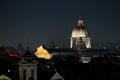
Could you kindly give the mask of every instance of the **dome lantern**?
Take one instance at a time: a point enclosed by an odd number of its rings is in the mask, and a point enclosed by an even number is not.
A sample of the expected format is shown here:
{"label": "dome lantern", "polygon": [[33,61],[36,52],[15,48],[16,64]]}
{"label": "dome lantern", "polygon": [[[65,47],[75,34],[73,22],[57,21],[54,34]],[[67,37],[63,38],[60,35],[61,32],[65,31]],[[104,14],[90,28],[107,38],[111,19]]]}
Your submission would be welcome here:
{"label": "dome lantern", "polygon": [[78,21],[78,27],[79,27],[83,26],[83,21],[84,20],[80,19]]}

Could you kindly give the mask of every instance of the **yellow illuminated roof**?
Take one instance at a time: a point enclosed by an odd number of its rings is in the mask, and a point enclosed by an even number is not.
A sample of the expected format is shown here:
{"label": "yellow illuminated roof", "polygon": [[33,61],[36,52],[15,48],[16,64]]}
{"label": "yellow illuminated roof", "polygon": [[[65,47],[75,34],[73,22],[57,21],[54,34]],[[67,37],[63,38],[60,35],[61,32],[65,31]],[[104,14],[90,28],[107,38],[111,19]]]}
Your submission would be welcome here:
{"label": "yellow illuminated roof", "polygon": [[35,55],[39,58],[50,59],[50,55],[47,50],[42,47],[44,46],[40,46],[39,48],[38,46],[36,53],[35,51]]}

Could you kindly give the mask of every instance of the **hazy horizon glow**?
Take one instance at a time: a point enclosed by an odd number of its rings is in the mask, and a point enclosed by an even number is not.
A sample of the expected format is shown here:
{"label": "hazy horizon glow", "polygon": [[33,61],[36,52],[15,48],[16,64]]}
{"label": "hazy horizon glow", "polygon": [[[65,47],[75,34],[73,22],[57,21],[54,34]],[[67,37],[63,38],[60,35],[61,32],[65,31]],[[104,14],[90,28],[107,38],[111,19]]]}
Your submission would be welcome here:
{"label": "hazy horizon glow", "polygon": [[0,1],[0,12],[1,10],[0,17],[0,46],[4,45],[7,46],[16,46],[20,43],[22,43],[25,48],[27,44],[28,41],[30,43],[30,47],[34,48],[34,49],[38,47],[39,45],[44,44],[44,45],[49,46],[50,42],[53,41],[55,42],[57,46],[61,46],[64,45],[67,47],[69,47],[71,32],[72,34],[72,29],[77,26],[77,20],[81,17],[83,17],[84,21],[84,25],[88,30],[88,31],[93,43],[106,43],[111,42],[116,43],[120,43],[120,37],[118,36],[120,33],[120,14],[120,4],[119,6],[120,1],[118,0],[109,0],[111,1],[105,0],[99,0],[95,1],[87,0],[58,0],[60,1],[52,0],[25,0],[20,1],[12,0],[4,0]]}

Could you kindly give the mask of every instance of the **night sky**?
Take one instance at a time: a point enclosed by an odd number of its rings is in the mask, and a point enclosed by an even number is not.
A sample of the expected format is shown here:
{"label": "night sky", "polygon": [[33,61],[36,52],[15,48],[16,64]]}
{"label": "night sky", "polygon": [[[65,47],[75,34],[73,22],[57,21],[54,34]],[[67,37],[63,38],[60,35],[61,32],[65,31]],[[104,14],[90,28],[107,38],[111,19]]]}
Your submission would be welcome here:
{"label": "night sky", "polygon": [[81,16],[84,20],[84,26],[88,29],[90,36],[92,39],[92,43],[106,43],[111,42],[116,43],[120,43],[120,1],[118,0],[0,0],[0,46],[4,45],[5,46],[13,46],[17,47],[18,43],[22,43],[22,44],[25,48],[28,41],[30,46],[30,47],[34,49],[35,48],[42,44],[46,45],[44,46],[49,46],[50,42],[54,41],[57,46],[60,46],[65,45],[67,48],[69,45],[69,40],[71,35],[72,29],[77,26],[77,21]]}

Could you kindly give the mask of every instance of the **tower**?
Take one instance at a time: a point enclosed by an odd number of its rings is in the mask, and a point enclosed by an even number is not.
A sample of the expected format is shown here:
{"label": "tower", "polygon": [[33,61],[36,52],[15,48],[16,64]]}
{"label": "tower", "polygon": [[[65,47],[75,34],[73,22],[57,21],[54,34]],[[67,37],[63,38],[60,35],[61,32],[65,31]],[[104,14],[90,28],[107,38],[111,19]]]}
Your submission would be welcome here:
{"label": "tower", "polygon": [[73,28],[70,40],[70,48],[72,48],[80,51],[81,49],[86,48],[91,48],[91,38],[90,38],[87,30],[84,26],[83,21],[83,19],[79,19],[78,22],[78,23],[77,27]]}
{"label": "tower", "polygon": [[23,56],[21,61],[19,63],[19,80],[37,80],[37,66],[38,62],[34,59],[34,55],[30,52],[29,47],[27,47],[27,51],[26,52]]}

